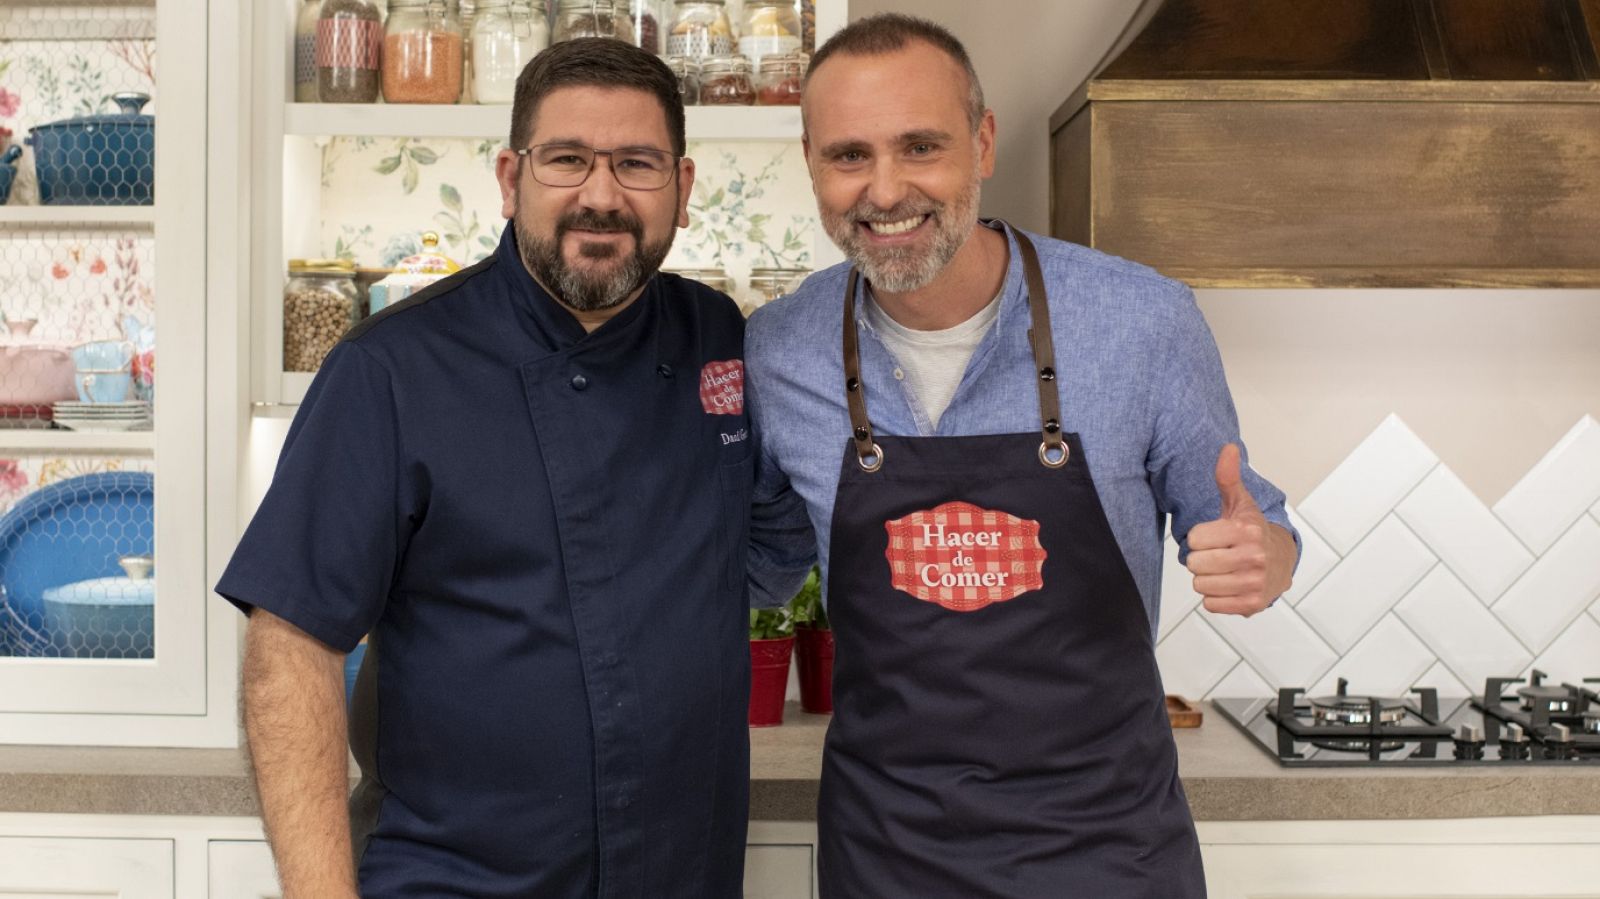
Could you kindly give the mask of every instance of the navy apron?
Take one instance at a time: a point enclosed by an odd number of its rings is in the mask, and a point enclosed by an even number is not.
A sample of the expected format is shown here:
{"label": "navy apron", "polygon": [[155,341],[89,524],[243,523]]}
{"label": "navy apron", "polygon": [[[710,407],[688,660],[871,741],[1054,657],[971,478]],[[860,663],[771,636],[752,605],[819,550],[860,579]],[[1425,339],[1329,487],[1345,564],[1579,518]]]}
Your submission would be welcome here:
{"label": "navy apron", "polygon": [[1088,897],[1092,899],[1203,899],[1205,892],[1199,845],[1181,784],[1145,608],[1097,495],[1078,435],[1062,433],[1046,293],[1035,250],[1026,236],[1016,230],[1028,291],[1042,428],[1033,433],[935,438],[874,436],[860,379],[854,306],[858,272],[848,278],[843,322],[844,362],[852,434],[844,455],[832,526],[829,613],[835,633],[834,718],[827,735],[818,812],[820,895],[825,899],[927,897]]}

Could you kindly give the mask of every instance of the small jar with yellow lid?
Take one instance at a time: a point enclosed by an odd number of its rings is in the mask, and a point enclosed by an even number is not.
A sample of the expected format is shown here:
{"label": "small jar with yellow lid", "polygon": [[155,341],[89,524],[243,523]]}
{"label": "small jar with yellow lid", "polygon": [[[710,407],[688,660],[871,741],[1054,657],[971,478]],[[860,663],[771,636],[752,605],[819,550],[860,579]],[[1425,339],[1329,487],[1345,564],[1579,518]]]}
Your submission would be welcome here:
{"label": "small jar with yellow lid", "polygon": [[283,305],[283,371],[312,372],[317,370],[322,360],[361,316],[355,281],[355,267],[351,262],[339,259],[290,259]]}

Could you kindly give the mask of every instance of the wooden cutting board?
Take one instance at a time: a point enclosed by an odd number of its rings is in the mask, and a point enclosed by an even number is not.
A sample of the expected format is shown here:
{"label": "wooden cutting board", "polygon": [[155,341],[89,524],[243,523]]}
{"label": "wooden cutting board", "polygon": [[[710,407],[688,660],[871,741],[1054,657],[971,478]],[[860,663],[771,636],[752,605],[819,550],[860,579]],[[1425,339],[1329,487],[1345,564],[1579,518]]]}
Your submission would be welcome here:
{"label": "wooden cutting board", "polygon": [[1199,727],[1202,723],[1203,713],[1199,706],[1178,695],[1168,694],[1165,698],[1167,712],[1170,726],[1174,728],[1188,728]]}

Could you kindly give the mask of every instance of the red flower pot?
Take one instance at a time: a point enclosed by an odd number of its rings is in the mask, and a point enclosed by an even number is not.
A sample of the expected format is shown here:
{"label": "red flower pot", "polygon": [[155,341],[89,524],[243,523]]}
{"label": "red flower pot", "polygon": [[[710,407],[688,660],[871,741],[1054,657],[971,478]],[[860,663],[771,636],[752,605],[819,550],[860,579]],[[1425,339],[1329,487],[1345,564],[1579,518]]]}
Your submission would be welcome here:
{"label": "red flower pot", "polygon": [[821,714],[830,714],[832,710],[831,690],[834,653],[834,637],[831,629],[798,625],[796,629],[798,675],[802,708],[807,712]]}
{"label": "red flower pot", "polygon": [[784,702],[795,641],[793,636],[773,639],[750,640],[751,666],[751,684],[748,720],[749,726],[758,727],[781,725],[783,718]]}

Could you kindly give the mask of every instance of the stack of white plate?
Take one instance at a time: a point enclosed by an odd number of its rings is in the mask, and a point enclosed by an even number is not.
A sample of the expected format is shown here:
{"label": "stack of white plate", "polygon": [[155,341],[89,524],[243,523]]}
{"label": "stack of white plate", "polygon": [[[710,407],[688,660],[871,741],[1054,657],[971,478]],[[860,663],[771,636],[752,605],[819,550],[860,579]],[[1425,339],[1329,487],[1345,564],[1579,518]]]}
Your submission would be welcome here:
{"label": "stack of white plate", "polygon": [[123,431],[149,428],[151,421],[150,403],[142,401],[132,401],[108,403],[90,403],[71,401],[63,401],[52,404],[52,419],[57,426],[80,431]]}

